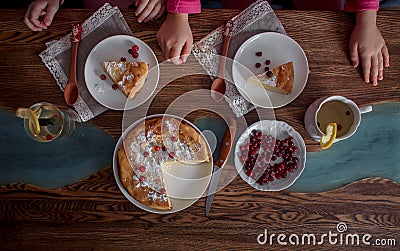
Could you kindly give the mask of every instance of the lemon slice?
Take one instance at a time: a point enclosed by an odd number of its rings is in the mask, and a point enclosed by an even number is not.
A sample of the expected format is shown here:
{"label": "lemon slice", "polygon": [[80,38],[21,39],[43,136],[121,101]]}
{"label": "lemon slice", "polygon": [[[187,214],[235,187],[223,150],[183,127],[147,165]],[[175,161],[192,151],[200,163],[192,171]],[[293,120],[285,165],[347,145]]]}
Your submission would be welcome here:
{"label": "lemon slice", "polygon": [[337,124],[335,123],[329,123],[326,128],[326,135],[322,136],[320,140],[320,145],[322,149],[327,149],[333,145],[331,144],[333,144],[337,134]]}
{"label": "lemon slice", "polygon": [[27,119],[29,120],[30,126],[31,127],[32,127],[35,133],[40,133],[40,127],[38,117],[35,112],[30,109],[26,108],[18,108],[16,112],[16,116],[20,118]]}

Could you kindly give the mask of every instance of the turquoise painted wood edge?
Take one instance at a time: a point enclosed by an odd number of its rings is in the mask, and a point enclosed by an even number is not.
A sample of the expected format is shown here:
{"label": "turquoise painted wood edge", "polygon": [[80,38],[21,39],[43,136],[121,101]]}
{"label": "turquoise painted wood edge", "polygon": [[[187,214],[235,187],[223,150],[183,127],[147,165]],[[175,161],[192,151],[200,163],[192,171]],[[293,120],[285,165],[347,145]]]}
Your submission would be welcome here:
{"label": "turquoise painted wood edge", "polygon": [[14,183],[26,183],[45,188],[53,189],[72,184],[112,164],[113,151],[117,141],[107,134],[100,128],[89,123],[76,123],[76,129],[71,137],[66,138],[47,143],[40,143],[33,140],[27,136],[23,126],[23,120],[16,117],[13,113],[0,107],[0,129],[2,133],[0,135],[0,185]]}
{"label": "turquoise painted wood edge", "polygon": [[306,166],[302,174],[299,178],[288,190],[298,192],[319,192],[332,190],[361,179],[369,177],[379,177],[389,179],[400,184],[400,103],[384,103],[375,105],[372,111],[362,115],[361,123],[356,133],[351,137],[347,139],[336,143],[328,149],[320,152],[312,152],[307,154]]}
{"label": "turquoise painted wood edge", "polygon": [[[318,192],[329,191],[343,186],[364,178],[373,177],[382,177],[400,183],[400,103],[385,103],[373,105],[373,111],[362,115],[362,121],[356,133],[350,138],[336,143],[329,149],[319,152],[308,152],[306,156],[306,165],[302,174],[288,190],[296,192]],[[212,130],[216,135],[218,143],[214,157],[218,156],[218,151],[226,126],[224,122],[220,119],[212,118],[202,118],[194,123],[202,130]]]}
{"label": "turquoise painted wood edge", "polygon": [[[72,184],[90,175],[111,164],[112,156],[116,141],[99,128],[89,123],[77,124],[77,128],[73,136],[64,141],[56,141],[49,143],[39,143],[29,139],[23,128],[22,120],[15,117],[13,113],[0,108],[0,130],[5,133],[0,134],[0,157],[0,185],[21,182],[52,189]],[[301,176],[288,190],[296,192],[319,192],[332,190],[367,177],[382,177],[400,183],[400,103],[374,104],[372,112],[362,115],[362,122],[358,130],[351,138],[336,143],[330,148],[324,151],[313,153],[307,153],[307,160],[305,169]],[[218,143],[214,156],[218,156],[219,145],[225,131],[226,126],[223,121],[213,118],[204,118],[194,122],[200,129],[213,131],[217,137]]]}

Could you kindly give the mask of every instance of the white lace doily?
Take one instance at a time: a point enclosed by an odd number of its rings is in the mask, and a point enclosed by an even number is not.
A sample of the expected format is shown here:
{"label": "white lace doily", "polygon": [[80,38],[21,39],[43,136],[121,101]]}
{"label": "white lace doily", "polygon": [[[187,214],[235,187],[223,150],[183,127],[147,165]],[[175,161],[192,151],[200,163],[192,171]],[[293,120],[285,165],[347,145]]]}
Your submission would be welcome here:
{"label": "white lace doily", "polygon": [[[286,34],[285,30],[273,11],[267,0],[258,0],[236,16],[232,18],[233,24],[233,34],[229,48],[228,57],[233,58],[237,50],[246,39],[258,33],[268,31],[280,32],[281,33]],[[222,25],[209,34],[198,42],[194,44],[192,52],[195,57],[210,76],[212,80],[217,76],[220,54],[222,47],[223,38],[222,34],[224,26]],[[227,84],[227,89],[225,95],[225,99],[233,111],[237,116],[241,116],[249,112],[254,109],[254,106],[243,98],[236,88],[234,84]],[[229,70],[227,70],[227,74],[229,74]]]}
{"label": "white lace doily", "polygon": [[[73,107],[83,122],[88,121],[108,109],[96,102],[87,90],[84,80],[83,71],[80,66],[84,65],[86,58],[90,51],[98,42],[106,37],[117,34],[122,34],[133,35],[122,14],[118,8],[106,3],[91,16],[83,22],[80,46],[83,48],[78,54],[77,71],[77,78],[80,91],[80,95],[76,103]],[[47,48],[39,55],[46,66],[52,74],[61,90],[64,91],[68,79],[70,55],[68,51],[71,47],[70,38],[71,33],[57,40],[46,43]],[[107,29],[96,29],[107,23]]]}

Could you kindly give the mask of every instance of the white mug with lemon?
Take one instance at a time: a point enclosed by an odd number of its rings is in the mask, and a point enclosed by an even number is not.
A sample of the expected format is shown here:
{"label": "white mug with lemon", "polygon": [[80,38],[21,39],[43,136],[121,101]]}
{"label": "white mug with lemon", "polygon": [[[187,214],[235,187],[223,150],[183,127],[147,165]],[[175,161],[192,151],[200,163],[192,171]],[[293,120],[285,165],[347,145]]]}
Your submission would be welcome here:
{"label": "white mug with lemon", "polygon": [[59,138],[71,135],[75,128],[75,121],[73,112],[69,108],[65,108],[59,107],[49,103],[43,102],[32,105],[30,108],[18,108],[16,112],[17,116],[24,119],[24,127],[27,134],[33,139],[40,142],[49,142]]}
{"label": "white mug with lemon", "polygon": [[358,107],[353,101],[342,96],[330,96],[326,97],[323,97],[313,102],[309,107],[306,112],[304,120],[305,128],[308,133],[312,138],[320,143],[322,148],[325,149],[331,146],[335,142],[345,139],[353,135],[356,131],[361,121],[361,114],[372,111],[372,106]]}

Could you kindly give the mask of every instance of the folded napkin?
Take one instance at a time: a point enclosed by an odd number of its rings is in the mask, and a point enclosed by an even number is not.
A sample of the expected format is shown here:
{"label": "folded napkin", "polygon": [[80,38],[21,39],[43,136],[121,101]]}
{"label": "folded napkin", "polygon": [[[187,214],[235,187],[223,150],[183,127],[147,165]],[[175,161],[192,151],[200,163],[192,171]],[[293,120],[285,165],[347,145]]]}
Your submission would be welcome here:
{"label": "folded napkin", "polygon": [[[233,24],[233,32],[229,48],[227,57],[233,59],[241,44],[249,38],[259,33],[270,31],[286,34],[285,30],[273,11],[267,0],[258,0],[252,4],[236,16],[232,18]],[[222,50],[223,37],[222,35],[224,26],[220,26],[198,42],[194,44],[192,52],[198,61],[210,76],[213,80],[218,74],[219,56]],[[238,91],[234,84],[227,83],[227,87],[225,100],[226,100],[233,111],[237,116],[241,116],[249,112],[255,108],[254,105],[245,100]],[[231,66],[227,60],[226,73],[229,75]],[[229,80],[229,76],[226,78]]]}
{"label": "folded napkin", "polygon": [[[74,107],[80,118],[84,122],[90,120],[108,109],[98,103],[90,94],[85,84],[84,69],[86,60],[90,52],[95,45],[107,37],[115,35],[133,35],[120,10],[116,7],[112,7],[110,4],[106,3],[89,18],[83,22],[82,27],[81,39],[78,50],[77,63],[77,78],[80,95]],[[45,65],[49,70],[55,79],[61,90],[64,91],[66,85],[68,81],[71,52],[71,45],[70,40],[71,32],[69,34],[59,39],[46,44],[47,48],[39,55]]]}

